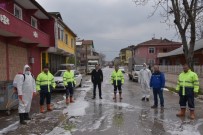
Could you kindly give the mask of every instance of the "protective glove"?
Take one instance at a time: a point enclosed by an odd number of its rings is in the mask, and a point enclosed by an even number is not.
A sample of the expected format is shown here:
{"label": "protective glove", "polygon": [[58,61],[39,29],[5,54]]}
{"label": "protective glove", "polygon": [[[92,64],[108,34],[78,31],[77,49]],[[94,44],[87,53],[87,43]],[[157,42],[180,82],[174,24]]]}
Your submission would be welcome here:
{"label": "protective glove", "polygon": [[35,92],[33,92],[33,96],[31,97],[34,97],[38,94]]}
{"label": "protective glove", "polygon": [[17,94],[18,92],[16,87],[14,87],[13,90],[13,92]]}
{"label": "protective glove", "polygon": [[194,92],[194,97],[198,97],[198,92]]}
{"label": "protective glove", "polygon": [[24,102],[22,98],[22,95],[18,95],[18,100],[19,98],[20,102],[21,100],[24,105]]}

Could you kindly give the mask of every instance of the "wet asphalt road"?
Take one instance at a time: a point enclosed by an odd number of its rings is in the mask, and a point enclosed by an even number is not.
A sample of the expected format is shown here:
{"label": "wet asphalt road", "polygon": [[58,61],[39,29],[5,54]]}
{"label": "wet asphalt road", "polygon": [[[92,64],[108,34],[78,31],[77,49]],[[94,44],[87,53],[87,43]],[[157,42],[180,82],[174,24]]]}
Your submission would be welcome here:
{"label": "wet asphalt road", "polygon": [[[125,75],[125,82],[122,87],[123,91],[123,101],[115,101],[112,99],[113,95],[113,87],[110,83],[110,74],[114,69],[105,68],[103,69],[104,79],[102,86],[102,94],[103,100],[99,99],[98,94],[96,99],[92,101],[92,85],[90,81],[90,76],[84,77],[83,87],[75,89],[75,96],[76,100],[75,103],[66,106],[63,99],[64,93],[60,92],[54,93],[53,103],[55,108],[54,111],[43,114],[38,113],[33,115],[33,120],[28,123],[28,125],[24,126],[19,125],[17,114],[7,117],[0,117],[1,120],[5,120],[7,125],[6,127],[1,121],[0,127],[1,127],[0,133],[6,133],[9,135],[19,134],[26,135],[39,135],[43,134],[54,135],[125,135],[194,135],[199,135],[203,134],[203,111],[202,107],[203,103],[200,101],[196,101],[196,119],[191,121],[188,117],[180,118],[176,117],[176,114],[179,109],[178,99],[178,95],[167,91],[164,92],[165,104],[164,110],[159,109],[151,109],[150,106],[153,105],[153,101],[152,94],[149,102],[145,102],[141,101],[141,92],[139,84],[135,82],[129,81],[127,75]],[[8,125],[14,123],[10,129]],[[2,130],[7,131],[9,132],[2,132]],[[189,115],[188,110],[186,115]]]}

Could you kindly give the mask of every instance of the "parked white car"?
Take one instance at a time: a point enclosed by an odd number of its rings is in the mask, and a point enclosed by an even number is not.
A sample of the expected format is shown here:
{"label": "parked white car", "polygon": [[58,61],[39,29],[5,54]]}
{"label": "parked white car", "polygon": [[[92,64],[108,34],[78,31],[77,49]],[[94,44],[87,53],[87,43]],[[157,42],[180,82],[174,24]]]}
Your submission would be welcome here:
{"label": "parked white car", "polygon": [[[56,88],[54,89],[59,90],[65,90],[66,89],[63,83],[63,76],[66,70],[58,70],[54,75],[54,79],[56,84]],[[82,85],[82,76],[79,72],[75,70],[70,70],[73,71],[75,76],[76,82],[76,87],[81,87]]]}
{"label": "parked white car", "polygon": [[122,73],[125,73],[125,68],[121,66],[120,68],[119,66],[119,71],[120,69]]}
{"label": "parked white car", "polygon": [[143,65],[134,65],[134,69],[132,73],[133,73],[132,81],[133,79],[133,81],[137,81],[138,83],[139,78],[139,74],[141,69],[143,69]]}

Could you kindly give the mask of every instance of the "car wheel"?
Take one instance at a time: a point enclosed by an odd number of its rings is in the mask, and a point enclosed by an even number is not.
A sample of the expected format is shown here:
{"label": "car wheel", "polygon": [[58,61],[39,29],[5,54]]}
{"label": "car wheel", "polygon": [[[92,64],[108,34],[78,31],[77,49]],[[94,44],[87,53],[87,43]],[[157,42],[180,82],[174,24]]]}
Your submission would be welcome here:
{"label": "car wheel", "polygon": [[82,78],[79,85],[79,87],[82,87]]}

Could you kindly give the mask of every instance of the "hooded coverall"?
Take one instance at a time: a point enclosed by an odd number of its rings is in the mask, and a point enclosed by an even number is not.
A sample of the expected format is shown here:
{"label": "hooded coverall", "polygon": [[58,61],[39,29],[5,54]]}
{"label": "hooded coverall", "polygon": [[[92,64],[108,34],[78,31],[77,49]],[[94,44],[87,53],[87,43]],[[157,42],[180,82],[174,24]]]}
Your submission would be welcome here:
{"label": "hooded coverall", "polygon": [[[15,88],[16,86],[19,98],[21,95],[22,97],[22,99],[19,99],[19,103],[18,110],[20,117],[22,117],[22,119],[23,121],[23,118],[28,119],[28,114],[30,111],[31,104],[34,91],[35,93],[36,91],[36,89],[35,80],[30,72],[26,73],[25,69],[30,67],[27,65],[24,66],[23,74],[17,74],[15,77],[13,83]],[[21,116],[22,114],[23,116]]]}
{"label": "hooded coverall", "polygon": [[143,96],[142,94],[142,98],[149,98],[150,96],[150,88],[149,84],[150,86],[151,71],[149,69],[145,68],[146,69],[141,69],[139,73],[138,80],[138,81],[141,85]]}

